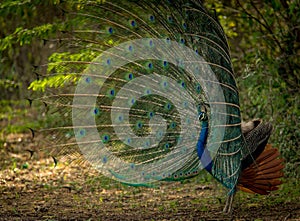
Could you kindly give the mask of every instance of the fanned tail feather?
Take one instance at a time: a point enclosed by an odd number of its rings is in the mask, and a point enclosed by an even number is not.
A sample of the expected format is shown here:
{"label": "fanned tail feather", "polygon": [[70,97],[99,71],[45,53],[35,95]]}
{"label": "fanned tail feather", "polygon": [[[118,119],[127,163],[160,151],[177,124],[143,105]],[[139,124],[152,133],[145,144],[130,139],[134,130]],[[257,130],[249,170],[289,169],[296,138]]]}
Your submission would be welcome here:
{"label": "fanned tail feather", "polygon": [[279,186],[283,182],[279,179],[284,175],[282,171],[284,167],[283,163],[283,159],[279,158],[279,153],[278,149],[274,148],[269,144],[267,144],[265,149],[255,161],[250,166],[243,170],[237,186],[241,190],[245,192],[252,193],[257,193],[262,195],[266,195],[273,191],[278,190]]}
{"label": "fanned tail feather", "polygon": [[206,147],[215,156],[212,169],[212,175],[230,189],[234,189],[241,170],[241,154],[244,143],[240,126],[241,121],[237,86],[235,80],[226,36],[218,21],[210,15],[199,0],[154,1],[121,1],[112,0],[103,2],[88,1],[80,4],[78,10],[69,9],[65,12],[82,21],[77,25],[66,28],[56,41],[64,48],[68,49],[68,53],[56,53],[49,60],[47,75],[40,74],[41,81],[48,78],[55,82],[55,87],[38,99],[45,107],[48,118],[44,129],[36,131],[36,135],[46,137],[46,143],[41,149],[55,159],[56,163],[63,161],[87,162],[107,176],[125,183],[142,184],[165,180],[183,180],[197,175],[202,168],[196,149],[197,139],[202,128],[197,122],[199,109],[204,104],[209,104],[206,111],[209,119],[209,126]]}

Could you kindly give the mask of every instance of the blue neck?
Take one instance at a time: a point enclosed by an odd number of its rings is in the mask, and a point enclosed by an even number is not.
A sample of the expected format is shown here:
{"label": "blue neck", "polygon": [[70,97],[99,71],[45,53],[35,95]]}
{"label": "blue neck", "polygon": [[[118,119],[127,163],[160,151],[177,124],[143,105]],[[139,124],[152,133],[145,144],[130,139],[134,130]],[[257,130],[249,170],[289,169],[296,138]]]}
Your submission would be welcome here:
{"label": "blue neck", "polygon": [[208,134],[208,122],[206,121],[202,121],[202,127],[197,144],[197,153],[200,160],[205,169],[210,173],[212,172],[212,168],[213,164],[209,151],[205,148],[206,141]]}

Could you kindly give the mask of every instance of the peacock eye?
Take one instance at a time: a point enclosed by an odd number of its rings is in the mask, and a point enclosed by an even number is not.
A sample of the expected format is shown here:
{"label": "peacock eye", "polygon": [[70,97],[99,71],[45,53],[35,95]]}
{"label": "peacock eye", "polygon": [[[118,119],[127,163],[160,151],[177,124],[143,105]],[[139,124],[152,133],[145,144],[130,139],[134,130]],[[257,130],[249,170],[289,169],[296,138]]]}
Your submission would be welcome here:
{"label": "peacock eye", "polygon": [[202,121],[206,120],[207,116],[205,112],[201,112],[199,115],[198,119],[200,120],[198,121]]}

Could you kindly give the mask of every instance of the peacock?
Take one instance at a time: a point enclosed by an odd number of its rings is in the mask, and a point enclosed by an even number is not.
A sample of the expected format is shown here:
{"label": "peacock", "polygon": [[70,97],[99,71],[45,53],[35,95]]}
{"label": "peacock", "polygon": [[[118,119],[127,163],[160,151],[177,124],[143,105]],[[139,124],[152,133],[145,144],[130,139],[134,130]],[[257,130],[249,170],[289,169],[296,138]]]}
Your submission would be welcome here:
{"label": "peacock", "polygon": [[72,54],[89,51],[90,58],[60,61],[59,69],[53,68],[50,63],[48,67],[50,74],[36,82],[42,82],[50,77],[64,80],[64,87],[52,91],[35,100],[42,102],[56,123],[56,127],[45,128],[33,132],[43,134],[53,143],[46,148],[56,162],[68,158],[87,162],[106,176],[131,186],[150,186],[156,182],[179,181],[197,176],[203,168],[208,172],[229,191],[224,211],[231,212],[234,195],[238,189],[251,193],[268,194],[281,184],[283,160],[279,158],[279,151],[267,143],[272,131],[272,125],[259,119],[244,123],[241,119],[238,90],[233,72],[228,43],[224,32],[215,15],[211,15],[198,0],[171,0],[149,1],[138,0],[119,1],[106,1],[80,1],[76,9],[67,9],[63,11],[84,23],[84,27],[75,25],[68,31],[58,36],[60,44]]}

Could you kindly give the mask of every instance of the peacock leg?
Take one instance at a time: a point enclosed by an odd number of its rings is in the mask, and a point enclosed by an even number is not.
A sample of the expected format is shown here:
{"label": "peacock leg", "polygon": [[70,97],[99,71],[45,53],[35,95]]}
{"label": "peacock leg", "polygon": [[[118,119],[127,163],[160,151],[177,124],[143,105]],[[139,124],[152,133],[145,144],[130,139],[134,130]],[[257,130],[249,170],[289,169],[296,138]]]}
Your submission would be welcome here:
{"label": "peacock leg", "polygon": [[231,194],[230,194],[227,199],[226,202],[225,206],[223,210],[223,212],[229,214],[227,213],[231,213],[232,209],[233,200],[235,195],[235,193]]}

